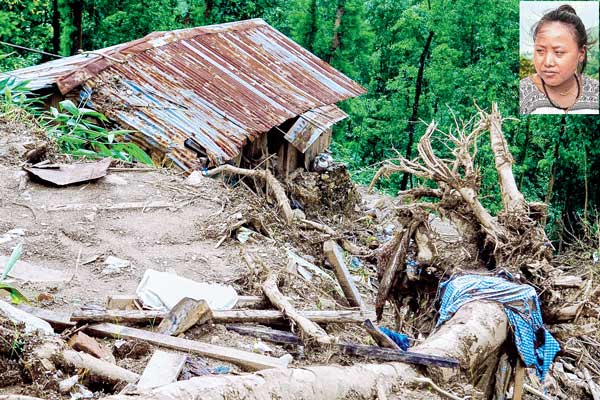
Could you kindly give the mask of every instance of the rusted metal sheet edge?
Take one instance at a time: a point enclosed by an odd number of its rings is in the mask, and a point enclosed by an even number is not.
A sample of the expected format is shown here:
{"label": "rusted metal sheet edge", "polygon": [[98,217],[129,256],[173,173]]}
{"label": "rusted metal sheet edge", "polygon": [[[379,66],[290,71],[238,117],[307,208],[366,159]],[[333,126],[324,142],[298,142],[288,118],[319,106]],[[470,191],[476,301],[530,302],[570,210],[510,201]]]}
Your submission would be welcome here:
{"label": "rusted metal sheet edge", "polygon": [[287,140],[302,153],[305,153],[310,147],[320,136],[324,132],[336,123],[348,117],[344,111],[332,104],[309,110],[298,117],[298,119],[285,135],[285,139]]}

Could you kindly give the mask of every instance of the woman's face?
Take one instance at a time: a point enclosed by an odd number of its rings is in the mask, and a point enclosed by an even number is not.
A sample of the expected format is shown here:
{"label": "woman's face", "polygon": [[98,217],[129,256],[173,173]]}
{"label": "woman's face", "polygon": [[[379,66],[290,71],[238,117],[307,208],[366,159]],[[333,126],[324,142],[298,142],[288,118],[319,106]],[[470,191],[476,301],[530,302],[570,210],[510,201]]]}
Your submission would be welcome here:
{"label": "woman's face", "polygon": [[542,78],[547,85],[552,86],[558,86],[563,83],[572,78],[576,71],[579,62],[583,61],[585,53],[585,48],[580,49],[577,44],[574,35],[567,25],[559,22],[546,22],[541,27],[535,39],[534,48],[534,63],[537,74]]}

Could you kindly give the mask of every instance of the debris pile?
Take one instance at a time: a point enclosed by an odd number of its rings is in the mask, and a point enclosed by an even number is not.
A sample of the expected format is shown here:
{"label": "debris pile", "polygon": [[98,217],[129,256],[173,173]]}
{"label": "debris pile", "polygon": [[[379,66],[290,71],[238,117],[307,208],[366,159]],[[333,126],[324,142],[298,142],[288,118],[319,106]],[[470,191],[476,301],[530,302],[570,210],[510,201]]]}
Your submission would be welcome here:
{"label": "debris pile", "polygon": [[[422,163],[404,160],[391,167],[422,175],[438,183],[438,188],[401,194],[440,199],[427,204],[380,197],[360,204],[358,191],[336,163],[313,172],[297,172],[284,184],[267,169],[248,170],[228,165],[184,178],[171,172],[121,166],[102,160],[73,167],[56,162],[25,166],[28,173],[39,177],[20,184],[15,163],[0,164],[0,190],[4,191],[0,224],[0,268],[6,272],[0,282],[0,290],[17,290],[32,302],[17,304],[0,301],[0,393],[60,399],[105,398],[116,400],[200,398],[207,399],[246,398],[264,399],[405,398],[413,399],[460,398],[595,398],[598,394],[598,286],[590,259],[554,262],[546,249],[546,239],[535,220],[526,217],[518,192],[506,206],[511,211],[493,218],[479,205],[472,178],[459,175],[471,173],[469,152],[460,151],[485,130],[501,135],[492,122],[499,118],[494,108],[489,115],[482,112],[476,134],[456,135],[458,168],[436,158],[427,142],[436,129],[431,128],[419,145]],[[513,238],[528,235],[526,249]],[[24,249],[18,261],[10,253],[17,247]],[[229,176],[239,178],[227,185],[223,181]]]}

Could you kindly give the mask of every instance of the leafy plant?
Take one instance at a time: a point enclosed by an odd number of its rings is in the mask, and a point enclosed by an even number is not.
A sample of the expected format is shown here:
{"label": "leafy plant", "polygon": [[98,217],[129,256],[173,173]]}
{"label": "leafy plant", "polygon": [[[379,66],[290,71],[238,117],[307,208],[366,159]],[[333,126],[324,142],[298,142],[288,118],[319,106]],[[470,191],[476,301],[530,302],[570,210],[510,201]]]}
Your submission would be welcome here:
{"label": "leafy plant", "polygon": [[14,266],[21,256],[22,252],[22,245],[18,244],[14,249],[0,277],[0,290],[6,290],[10,295],[12,303],[17,304],[24,302],[28,303],[27,299],[18,289],[11,285],[3,282],[6,278]]}
{"label": "leafy plant", "polygon": [[12,116],[19,115],[22,110],[30,114],[39,115],[42,106],[44,97],[34,97],[28,86],[31,81],[25,80],[18,80],[14,77],[9,77],[4,79],[0,80],[0,114],[3,118],[7,119]]}
{"label": "leafy plant", "polygon": [[109,157],[129,162],[136,160],[148,165],[154,165],[148,154],[135,144],[130,142],[121,142],[117,140],[132,131],[128,130],[110,130],[96,123],[95,120],[105,124],[109,119],[102,113],[86,108],[77,107],[71,100],[64,100],[59,103],[59,108],[50,107],[50,114],[44,117],[49,137],[54,138],[63,152],[76,156],[96,158]]}

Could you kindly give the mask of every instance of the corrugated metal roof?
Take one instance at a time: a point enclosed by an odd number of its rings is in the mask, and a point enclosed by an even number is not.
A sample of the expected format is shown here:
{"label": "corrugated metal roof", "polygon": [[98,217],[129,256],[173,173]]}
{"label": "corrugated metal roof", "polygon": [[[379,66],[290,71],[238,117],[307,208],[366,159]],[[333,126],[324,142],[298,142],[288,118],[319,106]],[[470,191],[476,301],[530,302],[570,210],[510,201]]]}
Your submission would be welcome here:
{"label": "corrugated metal roof", "polygon": [[[195,154],[182,146],[184,140],[191,137],[206,149],[211,160],[217,164],[235,157],[246,142],[280,124],[310,110],[329,105],[366,92],[363,88],[261,20],[261,19],[167,32],[155,32],[142,39],[100,50],[95,53],[105,55],[79,55],[8,73],[23,79],[31,79],[34,87],[39,88],[56,84],[63,95],[82,85],[92,90],[91,101],[94,107],[106,113],[110,117],[142,134],[137,140],[166,152],[171,159],[184,169],[194,166]],[[332,124],[325,113],[313,114],[309,118],[322,122],[325,128]],[[312,134],[299,140],[308,147],[313,139]],[[330,109],[331,115],[337,118],[341,115]]]}
{"label": "corrugated metal roof", "polygon": [[324,131],[336,123],[346,118],[347,114],[343,111],[334,105],[326,105],[308,111],[298,117],[298,119],[285,135],[284,137],[300,151],[304,153]]}

